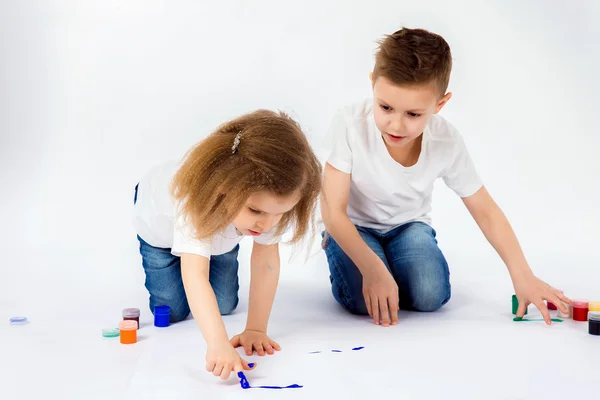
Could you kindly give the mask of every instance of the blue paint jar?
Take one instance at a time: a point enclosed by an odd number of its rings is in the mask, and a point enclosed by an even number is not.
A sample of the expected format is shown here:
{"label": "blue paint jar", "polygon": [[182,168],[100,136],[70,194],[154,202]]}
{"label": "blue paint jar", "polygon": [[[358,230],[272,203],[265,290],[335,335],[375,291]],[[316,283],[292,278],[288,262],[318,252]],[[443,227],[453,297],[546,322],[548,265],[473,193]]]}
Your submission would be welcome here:
{"label": "blue paint jar", "polygon": [[168,327],[170,324],[170,311],[171,311],[169,306],[155,306],[154,311],[154,325],[157,327]]}

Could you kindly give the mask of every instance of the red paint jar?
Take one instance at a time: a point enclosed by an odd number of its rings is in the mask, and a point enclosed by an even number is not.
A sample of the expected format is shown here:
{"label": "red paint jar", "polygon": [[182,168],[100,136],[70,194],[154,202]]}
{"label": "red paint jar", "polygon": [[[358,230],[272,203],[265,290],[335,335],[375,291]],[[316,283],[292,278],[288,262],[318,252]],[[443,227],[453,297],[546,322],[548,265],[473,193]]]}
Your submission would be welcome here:
{"label": "red paint jar", "polygon": [[588,320],[588,301],[573,301],[572,304],[572,319],[576,321],[585,322]]}

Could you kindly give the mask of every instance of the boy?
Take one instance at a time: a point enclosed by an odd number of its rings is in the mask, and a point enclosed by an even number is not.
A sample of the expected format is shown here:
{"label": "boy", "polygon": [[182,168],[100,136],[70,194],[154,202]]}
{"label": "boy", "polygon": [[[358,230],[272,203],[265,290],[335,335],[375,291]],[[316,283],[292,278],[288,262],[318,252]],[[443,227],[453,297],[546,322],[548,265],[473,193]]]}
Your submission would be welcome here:
{"label": "boy", "polygon": [[438,245],[429,215],[434,181],[439,177],[460,197],[485,236],[507,266],[520,305],[516,316],[523,316],[527,305],[531,303],[538,307],[546,322],[550,325],[550,316],[544,300],[550,301],[566,311],[562,302],[569,304],[570,300],[534,275],[527,263],[513,230],[503,213],[482,184],[460,134],[454,127],[438,114],[451,97],[451,93],[446,93],[451,71],[452,61],[450,48],[442,36],[420,29],[404,28],[381,40],[371,78],[374,98],[339,110],[330,128],[335,144],[325,167],[321,208],[325,228],[323,245],[328,261],[334,298],[350,313],[372,316],[375,324],[386,326],[398,324],[398,308],[420,311],[435,311],[450,300],[449,267]]}

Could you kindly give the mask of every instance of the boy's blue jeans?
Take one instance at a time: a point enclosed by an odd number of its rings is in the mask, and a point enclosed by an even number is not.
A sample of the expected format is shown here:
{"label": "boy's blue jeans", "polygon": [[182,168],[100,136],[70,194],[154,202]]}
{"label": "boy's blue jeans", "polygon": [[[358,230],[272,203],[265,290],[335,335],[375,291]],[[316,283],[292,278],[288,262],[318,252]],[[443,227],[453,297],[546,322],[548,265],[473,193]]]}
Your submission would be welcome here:
{"label": "boy's blue jeans", "polygon": [[[180,257],[172,255],[171,249],[159,248],[150,245],[138,236],[139,250],[142,257],[142,264],[146,275],[145,285],[150,295],[149,302],[150,310],[154,314],[154,307],[160,305],[168,305],[171,309],[170,322],[178,322],[184,320],[189,315],[190,311],[182,279]],[[238,292],[239,288],[238,275],[238,262],[237,258],[239,249],[239,244],[228,253],[210,257],[209,281],[215,294],[221,315],[231,314],[238,305]],[[133,201],[137,201],[137,185]]]}
{"label": "boy's blue jeans", "polygon": [[[425,223],[415,222],[403,225],[383,234],[372,229],[356,226],[361,237],[369,247],[384,263],[396,281],[399,291],[399,303],[400,309],[420,311],[435,311],[448,302],[451,295],[448,264],[438,245],[435,230]],[[345,309],[354,314],[364,315],[368,314],[364,299],[361,272],[330,235],[323,232],[324,240],[323,245],[329,265],[333,296]]]}

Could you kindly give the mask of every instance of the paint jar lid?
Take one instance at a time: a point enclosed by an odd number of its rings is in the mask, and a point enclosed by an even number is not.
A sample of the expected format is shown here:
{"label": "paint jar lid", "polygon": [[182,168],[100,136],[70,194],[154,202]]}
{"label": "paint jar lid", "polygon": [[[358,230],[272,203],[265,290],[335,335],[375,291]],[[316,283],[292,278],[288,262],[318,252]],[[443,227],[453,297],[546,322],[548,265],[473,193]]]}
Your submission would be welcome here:
{"label": "paint jar lid", "polygon": [[132,320],[124,320],[126,321],[121,321],[119,324],[119,329],[122,330],[137,330],[137,322]]}
{"label": "paint jar lid", "polygon": [[586,300],[576,300],[572,301],[572,306],[576,308],[587,308],[588,306],[588,301]]}
{"label": "paint jar lid", "polygon": [[140,310],[137,308],[125,308],[127,309],[123,309],[122,314],[123,317],[128,317],[132,318],[139,317],[140,315]]}
{"label": "paint jar lid", "polygon": [[105,328],[103,329],[102,330],[102,336],[106,338],[111,338],[118,337],[120,334],[120,330],[117,328]]}
{"label": "paint jar lid", "polygon": [[600,311],[600,302],[590,302],[589,304],[589,308],[592,309]]}
{"label": "paint jar lid", "polygon": [[170,314],[170,310],[171,311],[169,306],[155,306],[154,311],[155,315],[166,315]]}
{"label": "paint jar lid", "polygon": [[593,312],[588,312],[588,320],[592,320],[595,321],[600,322],[600,312],[598,311],[591,311]]}
{"label": "paint jar lid", "polygon": [[10,324],[13,325],[24,325],[28,323],[29,322],[27,318],[26,317],[22,317],[16,316],[18,317],[11,317],[9,320]]}

